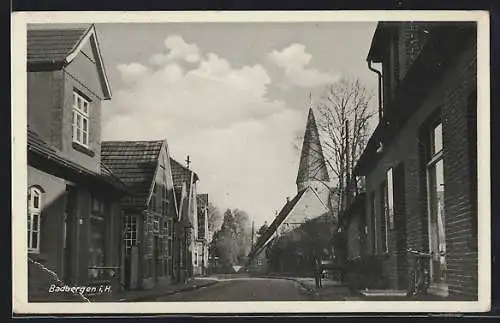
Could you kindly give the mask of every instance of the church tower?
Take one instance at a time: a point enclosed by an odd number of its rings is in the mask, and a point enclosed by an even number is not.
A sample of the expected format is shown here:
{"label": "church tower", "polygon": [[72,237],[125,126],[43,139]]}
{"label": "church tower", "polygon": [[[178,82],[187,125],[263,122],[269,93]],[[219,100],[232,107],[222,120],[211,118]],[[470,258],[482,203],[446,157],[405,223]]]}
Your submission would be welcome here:
{"label": "church tower", "polygon": [[310,186],[318,192],[326,190],[331,181],[324,155],[317,124],[312,106],[309,110],[301,153],[301,157],[296,182],[298,192]]}

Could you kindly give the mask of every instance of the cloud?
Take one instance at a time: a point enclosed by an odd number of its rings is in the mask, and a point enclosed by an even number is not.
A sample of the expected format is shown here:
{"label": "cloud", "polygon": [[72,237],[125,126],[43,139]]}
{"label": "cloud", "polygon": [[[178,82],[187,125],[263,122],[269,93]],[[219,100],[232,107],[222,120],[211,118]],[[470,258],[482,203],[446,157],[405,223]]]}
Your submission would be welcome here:
{"label": "cloud", "polygon": [[291,83],[303,87],[313,87],[327,83],[338,81],[338,76],[328,73],[323,73],[316,69],[312,68],[307,68],[312,58],[312,55],[306,52],[304,44],[294,43],[281,51],[274,50],[269,54],[269,58],[274,64],[283,69],[286,77]]}
{"label": "cloud", "polygon": [[128,64],[120,64],[116,67],[121,73],[122,79],[126,82],[134,82],[140,79],[144,76],[149,73],[149,68],[139,63],[132,63]]}
{"label": "cloud", "polygon": [[136,62],[117,66],[125,86],[116,89],[112,100],[103,106],[103,140],[151,140],[164,138],[168,140],[172,156],[182,162],[188,153],[193,161],[192,166],[200,176],[200,190],[208,193],[212,201],[221,208],[241,208],[254,217],[257,225],[273,217],[272,210],[281,208],[285,197],[294,193],[295,188],[296,156],[291,144],[295,131],[304,127],[304,117],[300,111],[290,109],[285,101],[268,99],[266,95],[272,80],[265,68],[261,64],[234,67],[228,60],[213,53],[200,54],[200,60],[193,69],[186,69],[180,62],[172,60],[150,68]]}
{"label": "cloud", "polygon": [[189,44],[185,42],[183,38],[177,35],[173,35],[168,37],[164,41],[164,45],[168,52],[167,54],[162,53],[158,53],[151,56],[150,62],[155,65],[162,65],[171,62],[175,60],[184,60],[191,63],[195,63],[200,60],[199,47],[195,44]]}

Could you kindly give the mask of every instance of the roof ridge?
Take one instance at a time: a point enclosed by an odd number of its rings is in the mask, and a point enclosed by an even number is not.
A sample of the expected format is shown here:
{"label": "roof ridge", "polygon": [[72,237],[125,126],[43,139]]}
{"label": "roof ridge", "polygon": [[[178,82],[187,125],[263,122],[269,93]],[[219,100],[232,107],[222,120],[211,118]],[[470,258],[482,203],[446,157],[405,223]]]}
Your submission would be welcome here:
{"label": "roof ridge", "polygon": [[[81,30],[82,32],[77,42],[74,43],[72,49],[71,47],[70,53],[71,53],[78,48],[87,35],[89,33],[93,31],[94,27],[94,26],[92,23],[90,26],[86,28],[74,29],[75,30]],[[66,29],[66,31],[72,30],[70,29]]]}

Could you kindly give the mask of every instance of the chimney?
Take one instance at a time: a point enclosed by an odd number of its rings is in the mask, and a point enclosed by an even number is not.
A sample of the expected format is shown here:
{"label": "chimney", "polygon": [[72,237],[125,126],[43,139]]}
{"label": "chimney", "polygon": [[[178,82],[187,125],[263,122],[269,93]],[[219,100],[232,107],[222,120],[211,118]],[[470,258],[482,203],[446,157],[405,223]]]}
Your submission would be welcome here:
{"label": "chimney", "polygon": [[287,195],[286,200],[286,202],[289,203],[290,201],[290,199]]}

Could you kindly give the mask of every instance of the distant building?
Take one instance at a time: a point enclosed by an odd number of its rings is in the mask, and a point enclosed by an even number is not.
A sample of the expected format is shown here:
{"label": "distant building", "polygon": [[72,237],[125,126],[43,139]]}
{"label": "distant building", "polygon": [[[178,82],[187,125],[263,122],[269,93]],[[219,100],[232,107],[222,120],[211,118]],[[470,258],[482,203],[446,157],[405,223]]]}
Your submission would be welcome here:
{"label": "distant building", "polygon": [[349,228],[349,251],[352,257],[377,259],[380,264],[379,271],[380,287],[403,290],[407,288],[409,275],[416,258],[405,250],[411,248],[433,254],[429,261],[431,282],[429,293],[457,299],[473,300],[478,298],[477,189],[477,135],[476,120],[477,112],[476,89],[477,68],[476,25],[468,22],[453,23],[381,22],[377,26],[367,58],[369,64],[381,62],[380,121],[354,171],[356,176],[363,176],[366,180],[366,191],[347,213]]}
{"label": "distant building", "polygon": [[59,283],[51,273],[55,273],[60,281],[71,286],[83,286],[95,284],[112,284],[112,291],[120,290],[118,281],[120,246],[120,200],[127,190],[123,183],[101,161],[101,101],[111,99],[111,92],[104,67],[94,26],[84,29],[59,29],[27,30],[27,51],[28,155],[28,203],[27,226],[28,280],[29,302],[42,298],[46,301],[55,301],[57,297],[54,293],[47,295],[50,285]]}
{"label": "distant building", "polygon": [[176,274],[177,282],[182,282],[194,276],[195,272],[200,272],[201,263],[198,262],[197,250],[198,230],[197,184],[199,178],[196,173],[172,158],[170,160],[172,168],[172,173],[178,208],[178,219],[175,226],[174,255],[174,270]]}
{"label": "distant building", "polygon": [[102,141],[102,156],[104,163],[129,187],[130,195],[121,200],[121,204],[124,215],[123,219],[122,258],[122,270],[121,274],[122,282],[127,289],[149,289],[161,285],[167,285],[172,283],[174,274],[173,270],[174,224],[177,220],[177,211],[168,145],[165,139],[155,141]]}
{"label": "distant building", "polygon": [[200,265],[196,268],[195,275],[205,275],[209,263],[208,254],[209,239],[208,222],[208,194],[198,194],[197,197],[198,230],[198,234],[196,244],[197,244],[196,249],[197,249],[196,254],[197,259],[196,263]]}

